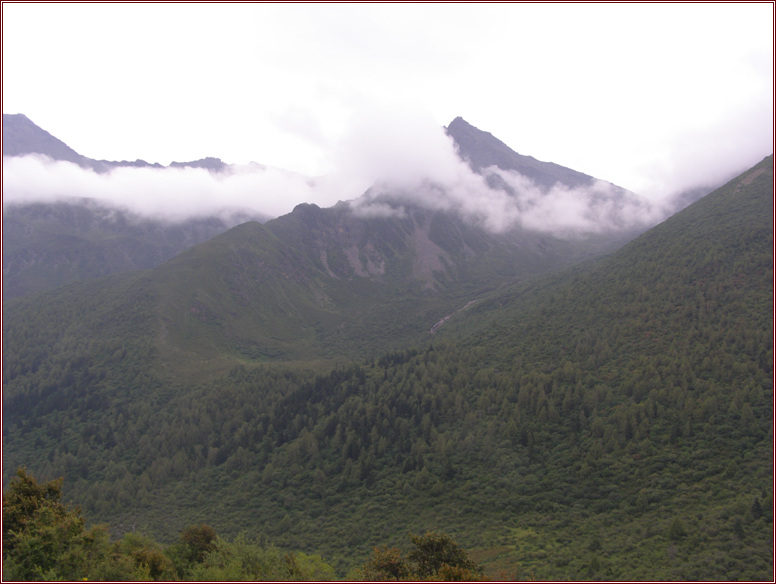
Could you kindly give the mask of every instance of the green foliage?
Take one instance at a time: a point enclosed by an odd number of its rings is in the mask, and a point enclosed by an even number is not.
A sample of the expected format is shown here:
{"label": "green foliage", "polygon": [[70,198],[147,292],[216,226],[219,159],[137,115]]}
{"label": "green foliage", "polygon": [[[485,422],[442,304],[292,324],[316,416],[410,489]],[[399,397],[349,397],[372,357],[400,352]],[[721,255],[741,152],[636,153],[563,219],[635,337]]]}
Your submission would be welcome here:
{"label": "green foliage", "polygon": [[356,575],[357,578],[367,581],[399,581],[411,579],[411,569],[401,552],[397,547],[389,548],[385,546],[374,547],[372,556],[364,563],[360,570]]}
{"label": "green foliage", "polygon": [[463,575],[474,575],[481,571],[480,567],[468,557],[467,553],[451,538],[447,535],[428,531],[425,535],[410,534],[410,539],[415,547],[408,554],[409,561],[415,564],[414,572],[420,579],[445,580],[452,579],[459,580],[469,580]]}
{"label": "green foliage", "polygon": [[166,549],[149,537],[134,532],[126,533],[119,541],[111,542],[106,527],[83,528],[85,521],[78,509],[71,509],[60,502],[62,479],[41,484],[21,467],[3,496],[3,577],[8,580],[96,580],[165,581],[179,579],[213,581],[295,580],[306,581],[335,579],[334,569],[316,554],[282,552],[274,546],[263,546],[242,536],[233,541],[218,538],[212,528],[204,524],[189,526],[181,532],[178,543]]}
{"label": "green foliage", "polygon": [[187,558],[192,562],[202,562],[207,554],[216,549],[216,542],[217,534],[213,528],[204,524],[199,525],[193,525],[186,528],[181,532],[180,540],[187,552]]}
{"label": "green foliage", "polygon": [[3,494],[3,577],[8,580],[104,580],[147,579],[148,572],[137,573],[135,561],[120,552],[116,545],[111,544],[105,527],[84,528],[84,520],[79,509],[71,509],[60,501],[62,493],[62,479],[41,483],[21,467]]}
{"label": "green foliage", "polygon": [[483,580],[481,567],[469,558],[467,553],[448,535],[434,532],[428,532],[424,535],[410,534],[410,539],[414,547],[404,559],[399,548],[375,547],[371,556],[356,573],[357,578],[369,581],[400,581],[404,580],[445,581],[464,581]]}
{"label": "green foliage", "polygon": [[172,560],[167,556],[161,546],[148,537],[135,533],[126,533],[118,544],[118,551],[121,556],[127,557],[131,560],[132,580],[168,580],[174,578],[175,572]]}
{"label": "green foliage", "polygon": [[16,476],[11,482],[3,498],[3,550],[7,553],[13,553],[20,538],[28,525],[36,521],[40,515],[46,515],[50,522],[57,519],[69,523],[78,523],[79,517],[77,511],[71,511],[61,503],[62,478],[41,484],[23,467],[16,470]]}
{"label": "green foliage", "polygon": [[250,540],[241,534],[233,541],[217,539],[213,550],[205,557],[203,562],[192,567],[188,574],[188,579],[199,581],[309,581],[330,579],[334,574],[334,570],[317,555],[286,553],[273,546],[263,546],[258,542]]}
{"label": "green foliage", "polygon": [[295,578],[305,581],[332,581],[336,579],[336,573],[333,567],[318,554],[307,554],[303,552],[295,552],[293,558],[295,569]]}
{"label": "green foliage", "polygon": [[187,579],[189,573],[194,566],[203,562],[209,553],[214,552],[217,548],[217,534],[213,528],[205,524],[187,526],[180,534],[177,541],[166,549],[166,554],[171,560],[175,568],[176,573],[179,579]]}
{"label": "green foliage", "polygon": [[669,538],[673,541],[677,541],[682,539],[687,535],[687,531],[679,518],[675,518],[671,524],[668,534]]}
{"label": "green foliage", "polygon": [[61,502],[62,480],[54,480],[41,484],[23,468],[19,468],[3,497],[3,547],[4,575],[12,579],[41,579],[53,574],[66,577],[78,549],[82,544],[84,521],[78,509],[70,509]]}

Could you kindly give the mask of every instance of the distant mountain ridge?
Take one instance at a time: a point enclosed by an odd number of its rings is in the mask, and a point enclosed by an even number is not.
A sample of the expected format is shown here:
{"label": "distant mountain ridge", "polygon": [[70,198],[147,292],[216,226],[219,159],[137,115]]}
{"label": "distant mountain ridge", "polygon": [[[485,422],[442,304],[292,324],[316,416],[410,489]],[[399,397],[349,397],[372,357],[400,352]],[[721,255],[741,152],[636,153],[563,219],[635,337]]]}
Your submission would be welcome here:
{"label": "distant mountain ridge", "polygon": [[[480,130],[458,116],[445,129],[446,133],[453,138],[461,158],[469,163],[475,172],[479,172],[492,165],[504,170],[513,170],[535,181],[537,185],[547,188],[558,182],[571,187],[586,186],[596,178],[551,162],[542,162],[532,157],[519,154],[488,132]],[[55,160],[68,161],[103,174],[117,167],[156,168],[202,168],[214,172],[222,172],[231,166],[219,158],[211,157],[185,162],[172,162],[166,167],[158,163],[150,163],[140,159],[133,161],[112,161],[91,159],[76,152],[64,142],[38,126],[23,114],[3,114],[3,156],[23,156],[29,154],[42,154]]]}
{"label": "distant mountain ridge", "polygon": [[[302,253],[329,277],[369,279],[397,286],[418,286],[425,291],[454,288],[474,277],[480,288],[490,279],[485,272],[492,270],[502,278],[534,273],[604,251],[635,234],[623,234],[593,237],[577,249],[556,237],[517,229],[502,237],[472,227],[451,214],[435,213],[408,204],[408,218],[392,222],[363,220],[351,214],[348,206],[323,210],[315,205],[300,204],[293,212],[273,223],[270,230],[296,239],[284,243]],[[234,213],[231,218],[196,218],[177,224],[156,221],[87,201],[65,201],[54,204],[15,204],[4,209],[4,232],[3,293],[8,297],[54,288],[64,283],[131,270],[151,268],[194,245],[203,242],[244,221],[265,221],[269,218],[258,214]],[[458,117],[445,129],[455,142],[461,156],[477,173],[491,167],[520,172],[544,187],[560,182],[569,188],[593,181],[592,177],[552,163],[545,163],[517,154],[493,136],[474,127]],[[201,168],[213,172],[227,172],[231,166],[214,157],[191,162],[173,162],[167,167],[142,161],[118,162],[91,159],[81,155],[24,116],[3,114],[3,156],[21,156],[34,153],[73,163],[93,172],[106,172],[119,167],[156,168]],[[503,181],[499,183],[489,176],[491,186],[515,194]],[[302,231],[291,234],[291,226]],[[374,231],[363,230],[372,224]],[[380,241],[376,234],[389,238]]]}
{"label": "distant mountain ridge", "polygon": [[[104,173],[116,168],[126,167],[139,168],[156,168],[161,169],[166,167],[158,163],[149,163],[140,159],[133,161],[112,161],[91,159],[78,153],[61,140],[53,136],[48,132],[35,124],[23,114],[3,114],[3,156],[23,156],[29,154],[39,154],[47,156],[54,160],[72,162],[84,168],[100,173]],[[229,166],[217,158],[208,157],[197,161],[185,162],[174,162],[169,165],[170,168],[182,167],[203,168],[215,172],[221,172]]]}
{"label": "distant mountain ridge", "polygon": [[[270,217],[264,214],[236,210],[217,217],[196,217],[175,222],[150,218],[97,201],[70,198],[48,203],[42,202],[3,204],[3,297],[9,298],[54,288],[75,281],[100,277],[124,271],[151,268],[196,244],[207,240],[244,221],[265,221]],[[148,168],[157,169],[200,168],[216,173],[228,171],[229,166],[219,159],[210,157],[190,162],[172,162],[167,168],[158,163],[96,160],[83,156],[21,114],[3,114],[3,156],[13,157],[34,154],[46,156],[55,161],[71,162],[86,170],[104,174],[118,168]]]}
{"label": "distant mountain ridge", "polygon": [[3,211],[3,255],[2,292],[5,299],[55,288],[74,281],[95,278],[125,271],[151,268],[196,244],[207,240],[237,224],[260,218],[247,213],[233,215],[227,218],[215,217],[201,217],[173,223],[141,217],[127,211],[116,209],[88,200],[50,202],[7,206]]}

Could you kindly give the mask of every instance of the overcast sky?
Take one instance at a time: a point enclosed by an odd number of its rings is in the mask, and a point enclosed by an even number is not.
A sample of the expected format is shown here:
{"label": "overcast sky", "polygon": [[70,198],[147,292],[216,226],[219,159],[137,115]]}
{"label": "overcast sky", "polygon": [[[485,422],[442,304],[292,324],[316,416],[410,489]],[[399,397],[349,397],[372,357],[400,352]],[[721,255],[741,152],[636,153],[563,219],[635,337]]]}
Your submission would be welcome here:
{"label": "overcast sky", "polygon": [[3,4],[3,113],[22,113],[80,153],[92,158],[169,163],[215,156],[233,164],[254,161],[313,176],[340,171],[359,147],[371,151],[371,142],[412,140],[415,126],[448,124],[456,115],[499,138],[517,152],[576,169],[650,197],[705,182],[714,184],[773,152],[773,4],[434,4],[334,5],[294,4],[84,4]]}

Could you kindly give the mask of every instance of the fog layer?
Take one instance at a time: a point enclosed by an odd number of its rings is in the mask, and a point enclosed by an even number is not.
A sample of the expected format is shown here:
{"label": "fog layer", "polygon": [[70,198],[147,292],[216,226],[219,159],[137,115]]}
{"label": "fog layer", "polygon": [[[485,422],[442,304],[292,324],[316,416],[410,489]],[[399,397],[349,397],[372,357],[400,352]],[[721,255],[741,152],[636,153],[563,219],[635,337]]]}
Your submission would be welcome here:
{"label": "fog layer", "polygon": [[477,175],[458,155],[453,140],[428,117],[407,111],[391,112],[369,110],[356,115],[338,142],[332,145],[334,169],[326,176],[314,178],[257,164],[230,166],[226,172],[212,173],[200,168],[118,168],[100,175],[75,165],[36,155],[3,159],[3,206],[25,202],[54,201],[69,198],[87,198],[143,215],[177,221],[197,216],[220,215],[235,210],[278,216],[289,212],[300,202],[314,203],[326,208],[341,200],[350,202],[354,212],[363,216],[403,215],[407,205],[452,211],[495,232],[517,226],[568,235],[647,227],[661,221],[674,209],[670,198],[648,200],[600,180],[582,188],[572,189],[559,183],[549,189],[541,189],[525,176],[493,166]]}

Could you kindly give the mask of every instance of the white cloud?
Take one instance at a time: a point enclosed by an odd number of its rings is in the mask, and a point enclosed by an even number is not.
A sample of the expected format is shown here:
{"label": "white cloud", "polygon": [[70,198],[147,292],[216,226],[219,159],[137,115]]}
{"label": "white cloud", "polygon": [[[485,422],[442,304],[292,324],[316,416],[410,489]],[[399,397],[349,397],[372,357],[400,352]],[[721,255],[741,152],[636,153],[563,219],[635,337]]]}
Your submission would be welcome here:
{"label": "white cloud", "polygon": [[342,172],[342,166],[331,159],[334,146],[347,131],[346,119],[366,103],[411,103],[432,115],[436,125],[448,124],[457,115],[494,134],[515,150],[596,176],[655,199],[674,192],[754,164],[773,150],[773,7],[770,3],[662,4],[571,4],[559,9],[551,4],[238,4],[154,5],[5,3],[3,9],[3,103],[7,113],[22,113],[81,153],[96,159],[142,159],[164,163],[216,155],[229,162],[255,161],[308,174]]}
{"label": "white cloud", "polygon": [[178,220],[196,216],[218,215],[233,210],[243,210],[275,216],[288,212],[301,201],[315,202],[325,205],[335,202],[336,186],[324,181],[317,185],[307,177],[278,169],[251,165],[233,167],[233,172],[211,173],[201,168],[168,168],[164,169],[121,167],[104,174],[98,174],[68,162],[53,161],[43,156],[30,155],[22,157],[3,157],[3,205],[35,201],[49,202],[69,198],[87,198],[130,210],[142,215]]}
{"label": "white cloud", "polygon": [[[484,176],[473,172],[457,155],[453,141],[441,128],[425,117],[387,111],[370,111],[368,117],[360,123],[353,124],[354,132],[346,137],[340,154],[349,171],[373,185],[369,192],[352,204],[354,211],[363,216],[398,216],[404,213],[403,205],[414,205],[433,210],[454,211],[492,231],[503,231],[517,226],[569,236],[578,234],[641,228],[655,224],[667,214],[665,206],[653,203],[601,180],[587,187],[573,189],[557,183],[552,189],[541,189],[529,179],[513,171],[503,171],[494,166],[484,170]],[[489,187],[487,176],[498,176],[513,192]]]}
{"label": "white cloud", "polygon": [[[178,220],[194,216],[219,214],[236,209],[275,216],[288,213],[299,203],[313,203],[326,208],[340,201],[350,201],[354,212],[362,216],[403,217],[409,205],[435,210],[452,211],[496,233],[518,226],[565,236],[646,228],[664,219],[673,208],[673,196],[679,193],[669,185],[719,184],[728,176],[721,176],[723,167],[711,166],[703,141],[684,143],[679,160],[667,156],[661,168],[647,168],[654,182],[644,185],[652,196],[646,199],[604,181],[573,189],[559,184],[544,190],[520,174],[491,167],[478,174],[459,158],[453,141],[431,116],[403,104],[361,101],[353,109],[338,139],[328,143],[307,111],[291,106],[277,121],[310,141],[327,142],[331,151],[327,161],[332,171],[314,178],[276,168],[252,164],[231,167],[229,172],[212,173],[196,168],[117,168],[106,174],[97,174],[67,162],[56,162],[37,156],[3,159],[3,204],[29,200],[49,201],[64,197],[87,197],[146,215]],[[734,143],[720,150],[727,153],[729,163],[746,161]],[[759,131],[752,118],[742,118],[741,123],[749,121],[751,133]],[[658,177],[669,177],[666,184],[658,184]],[[488,185],[506,185],[506,190]]]}

